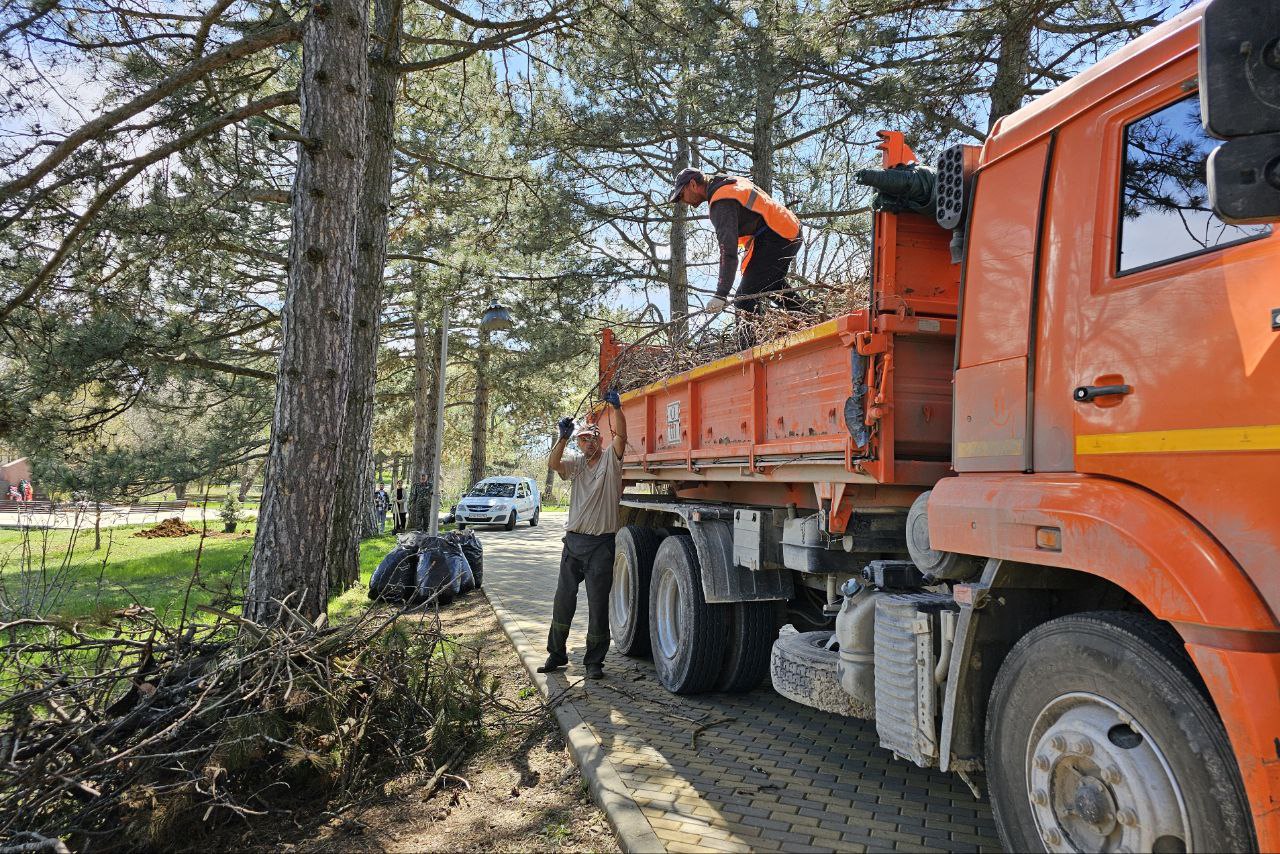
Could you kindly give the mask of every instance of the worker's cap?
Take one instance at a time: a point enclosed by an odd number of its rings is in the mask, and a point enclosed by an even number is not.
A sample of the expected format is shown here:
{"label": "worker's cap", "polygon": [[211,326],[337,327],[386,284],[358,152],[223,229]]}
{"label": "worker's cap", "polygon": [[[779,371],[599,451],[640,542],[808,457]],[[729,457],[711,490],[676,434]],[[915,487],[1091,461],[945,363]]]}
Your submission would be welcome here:
{"label": "worker's cap", "polygon": [[677,176],[674,183],[673,190],[668,200],[669,204],[678,201],[679,196],[686,185],[695,180],[701,183],[706,183],[706,178],[703,172],[695,168],[684,168]]}
{"label": "worker's cap", "polygon": [[586,435],[593,436],[598,439],[600,438],[600,432],[598,426],[593,423],[587,422],[577,427],[573,435],[575,439]]}

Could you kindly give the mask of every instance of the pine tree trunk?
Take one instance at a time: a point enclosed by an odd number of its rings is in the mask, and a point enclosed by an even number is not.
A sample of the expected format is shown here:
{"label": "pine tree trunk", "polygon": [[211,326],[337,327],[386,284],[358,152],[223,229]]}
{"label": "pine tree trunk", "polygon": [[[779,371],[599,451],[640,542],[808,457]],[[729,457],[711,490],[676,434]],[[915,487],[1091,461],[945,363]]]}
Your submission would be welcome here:
{"label": "pine tree trunk", "polygon": [[543,499],[544,503],[549,503],[554,501],[555,471],[551,467],[550,462],[550,458],[548,457],[547,471],[543,491]]}
{"label": "pine tree trunk", "polygon": [[751,142],[752,180],[765,193],[773,194],[773,182],[774,126],[776,122],[776,105],[780,84],[774,46],[771,40],[775,18],[773,6],[766,2],[759,4],[757,11],[759,18],[755,33],[757,37],[755,71],[756,76],[755,107]]}
{"label": "pine tree trunk", "polygon": [[[487,449],[489,402],[489,385],[487,375],[488,370],[490,333],[481,329],[478,336],[478,343],[476,353],[476,384],[472,423],[472,434],[469,479],[469,486],[473,485],[484,478],[487,467]],[[487,303],[488,297],[487,293],[484,299]]]}
{"label": "pine tree trunk", "polygon": [[[689,296],[687,270],[687,226],[688,206],[678,201],[674,206],[670,234],[670,255],[668,281],[669,291],[669,317],[672,323],[672,337],[676,340],[684,340],[688,333]],[[688,139],[681,133],[677,136],[674,166],[676,174],[690,165],[690,148]],[[683,104],[677,111],[678,120],[683,128]]]}
{"label": "pine tree trunk", "polygon": [[377,51],[369,67],[368,153],[363,172],[356,237],[357,245],[356,286],[352,318],[351,384],[338,454],[338,474],[334,484],[334,520],[328,544],[329,588],[343,591],[359,582],[359,541],[374,532],[372,437],[376,373],[388,224],[400,26],[400,0],[375,0],[372,42]]}
{"label": "pine tree trunk", "polygon": [[428,319],[425,315],[426,303],[420,292],[415,298],[414,323],[414,374],[415,388],[413,422],[413,455],[411,472],[405,474],[411,485],[418,482],[424,472],[431,478],[434,473],[434,452],[436,393],[436,379],[440,331],[439,327],[428,325]]}
{"label": "pine tree trunk", "polygon": [[174,486],[175,500],[185,500],[188,485],[185,481],[180,483],[175,483]]}
{"label": "pine tree trunk", "polygon": [[366,147],[368,77],[366,4],[355,0],[333,0],[313,7],[303,25],[300,94],[300,131],[306,142],[299,145],[292,197],[288,284],[281,314],[281,350],[265,484],[244,611],[245,617],[262,623],[271,620],[279,610],[273,600],[285,600],[310,620],[326,611],[328,584],[326,560],[333,513],[338,454],[350,385],[351,331],[356,269],[356,225]]}
{"label": "pine tree trunk", "polygon": [[1031,36],[1039,4],[1015,3],[1003,3],[1000,7],[1003,18],[998,37],[999,46],[995,71],[990,90],[991,103],[988,130],[992,129],[998,119],[1019,109],[1027,93],[1027,82],[1030,69]]}
{"label": "pine tree trunk", "polygon": [[394,488],[396,481],[400,479],[401,475],[400,468],[401,455],[397,453],[392,455],[391,475],[388,484],[389,488]]}

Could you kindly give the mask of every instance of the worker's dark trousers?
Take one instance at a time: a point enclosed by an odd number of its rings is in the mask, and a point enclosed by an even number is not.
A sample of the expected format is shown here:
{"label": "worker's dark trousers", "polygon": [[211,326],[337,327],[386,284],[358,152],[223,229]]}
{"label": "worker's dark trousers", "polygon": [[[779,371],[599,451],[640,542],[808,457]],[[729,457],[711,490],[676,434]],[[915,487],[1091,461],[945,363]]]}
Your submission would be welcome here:
{"label": "worker's dark trousers", "polygon": [[[765,230],[755,238],[751,258],[742,275],[734,302],[741,312],[763,312],[765,301],[758,298],[762,295],[788,289],[786,276],[802,245],[801,238],[787,241],[771,230]],[[806,307],[806,301],[793,292],[786,292],[775,297],[787,311],[803,311]]]}
{"label": "worker's dark trousers", "polygon": [[614,553],[614,535],[588,535],[569,531],[565,536],[547,646],[550,657],[560,662],[567,662],[566,643],[576,608],[578,588],[585,579],[588,605],[588,627],[583,664],[598,664],[604,661],[610,641],[608,617],[609,594],[611,589]]}

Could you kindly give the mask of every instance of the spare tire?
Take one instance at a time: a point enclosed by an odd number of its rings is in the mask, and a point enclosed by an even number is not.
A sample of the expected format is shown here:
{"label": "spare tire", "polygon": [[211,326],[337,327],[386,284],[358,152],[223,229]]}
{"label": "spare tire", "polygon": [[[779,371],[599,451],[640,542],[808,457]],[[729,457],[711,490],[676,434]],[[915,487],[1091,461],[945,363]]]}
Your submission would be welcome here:
{"label": "spare tire", "polygon": [[770,676],[775,692],[798,703],[832,713],[869,720],[874,718],[874,710],[861,705],[842,689],[838,672],[839,652],[825,648],[834,636],[830,630],[800,633],[788,632],[778,637],[773,646],[770,664]]}

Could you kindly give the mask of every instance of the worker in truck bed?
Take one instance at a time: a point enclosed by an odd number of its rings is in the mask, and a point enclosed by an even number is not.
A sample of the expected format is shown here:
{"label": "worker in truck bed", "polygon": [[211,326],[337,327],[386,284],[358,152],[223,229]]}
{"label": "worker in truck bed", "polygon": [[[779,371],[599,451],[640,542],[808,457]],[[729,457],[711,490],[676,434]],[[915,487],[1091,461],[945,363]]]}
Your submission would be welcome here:
{"label": "worker in truck bed", "polygon": [[709,201],[709,216],[721,249],[716,294],[707,304],[708,311],[717,312],[725,307],[738,268],[739,248],[746,251],[741,265],[742,275],[734,304],[744,312],[763,312],[762,294],[780,292],[778,299],[788,311],[804,311],[805,302],[787,289],[786,276],[801,246],[801,229],[797,217],[783,205],[775,201],[746,178],[722,175],[707,176],[698,169],[686,168],[676,177],[670,203],[680,201],[695,207]]}
{"label": "worker in truck bed", "polygon": [[[598,427],[589,423],[574,431],[572,418],[567,416],[558,423],[559,436],[551,451],[549,466],[564,479],[573,482],[557,586],[547,644],[548,658],[538,672],[550,672],[561,669],[568,663],[567,640],[576,607],[578,589],[585,579],[588,605],[588,627],[583,662],[587,679],[603,678],[603,663],[610,641],[608,607],[614,560],[614,536],[617,531],[622,484],[621,460],[625,451],[627,429],[617,392],[611,390],[603,397],[612,410],[610,415],[613,438],[609,449],[603,449]],[[570,436],[575,436],[580,453],[566,457],[564,453]]]}

